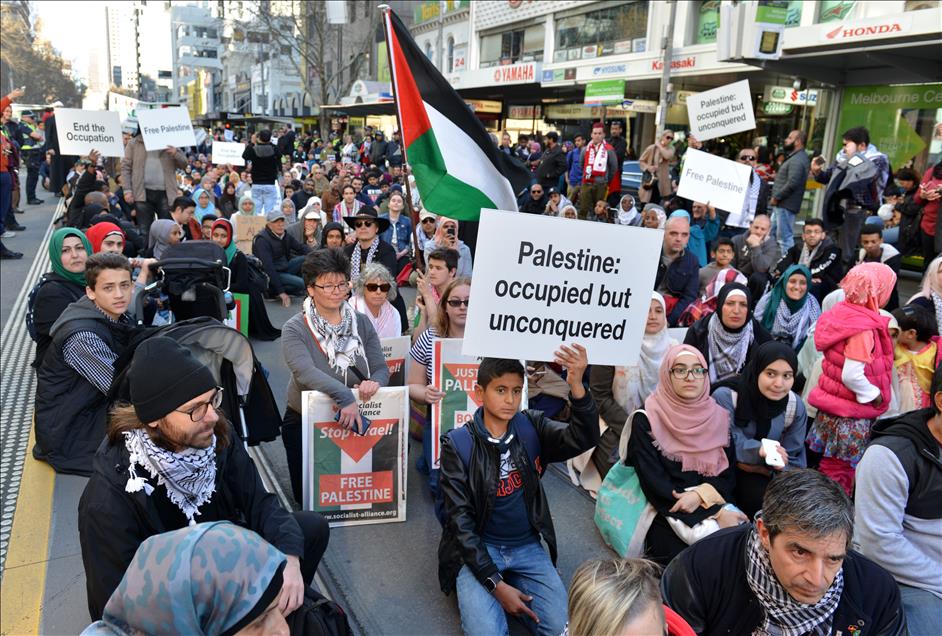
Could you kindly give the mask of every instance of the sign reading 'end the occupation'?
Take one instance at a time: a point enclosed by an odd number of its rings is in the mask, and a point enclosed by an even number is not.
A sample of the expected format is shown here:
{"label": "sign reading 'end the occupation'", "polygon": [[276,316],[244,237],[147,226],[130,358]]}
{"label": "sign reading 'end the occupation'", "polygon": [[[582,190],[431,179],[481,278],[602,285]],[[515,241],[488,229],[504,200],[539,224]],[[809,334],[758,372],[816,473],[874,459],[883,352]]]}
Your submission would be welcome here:
{"label": "sign reading 'end the occupation'", "polygon": [[543,361],[550,361],[561,344],[577,342],[586,346],[590,364],[625,364],[636,357],[642,337],[662,242],[661,231],[499,211],[482,210],[480,233],[489,238],[478,247],[463,348],[463,354]]}

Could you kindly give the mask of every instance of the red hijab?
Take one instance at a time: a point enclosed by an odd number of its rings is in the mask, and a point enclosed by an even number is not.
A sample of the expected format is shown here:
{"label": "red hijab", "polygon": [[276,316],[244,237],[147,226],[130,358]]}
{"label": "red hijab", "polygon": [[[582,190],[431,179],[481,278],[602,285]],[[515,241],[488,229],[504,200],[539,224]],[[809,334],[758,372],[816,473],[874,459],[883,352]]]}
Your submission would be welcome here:
{"label": "red hijab", "polygon": [[120,234],[124,242],[126,242],[126,236],[123,230],[118,226],[110,222],[101,222],[93,225],[87,229],[85,233],[93,248],[93,253],[100,253],[103,241],[108,235],[115,234]]}

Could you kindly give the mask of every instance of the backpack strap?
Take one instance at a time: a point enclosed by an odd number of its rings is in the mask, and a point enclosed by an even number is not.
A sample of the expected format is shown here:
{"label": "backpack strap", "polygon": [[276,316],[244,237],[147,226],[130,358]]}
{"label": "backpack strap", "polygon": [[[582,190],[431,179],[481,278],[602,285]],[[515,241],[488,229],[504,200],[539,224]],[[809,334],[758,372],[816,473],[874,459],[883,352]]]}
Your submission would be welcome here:
{"label": "backpack strap", "polygon": [[472,438],[467,426],[462,426],[451,431],[449,435],[450,439],[462,462],[466,469],[469,465],[472,446]]}
{"label": "backpack strap", "polygon": [[[541,446],[536,429],[529,416],[525,414],[525,417],[518,421],[515,431],[523,443],[529,459],[533,462],[541,476],[545,470],[540,459]],[[469,467],[473,439],[467,425],[449,431],[449,437],[465,468]]]}
{"label": "backpack strap", "polygon": [[619,440],[618,455],[621,462],[625,463],[627,458],[627,448],[632,429],[634,416],[639,413],[647,417],[647,413],[642,409],[637,409],[630,414],[624,426]]}
{"label": "backpack strap", "polygon": [[788,429],[794,423],[797,413],[797,401],[798,399],[795,393],[790,391],[787,404],[784,415],[784,429]]}

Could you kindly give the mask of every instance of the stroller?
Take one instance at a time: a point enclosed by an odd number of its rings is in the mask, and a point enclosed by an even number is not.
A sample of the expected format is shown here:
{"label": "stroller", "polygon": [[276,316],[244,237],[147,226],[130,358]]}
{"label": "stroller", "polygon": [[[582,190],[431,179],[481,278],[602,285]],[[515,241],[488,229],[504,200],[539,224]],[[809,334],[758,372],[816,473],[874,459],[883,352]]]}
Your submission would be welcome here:
{"label": "stroller", "polygon": [[169,337],[185,347],[201,362],[213,372],[219,386],[223,387],[223,401],[220,408],[229,418],[233,428],[244,443],[249,446],[273,440],[280,434],[280,413],[264,371],[255,356],[250,341],[241,333],[207,316],[178,322],[170,325],[143,329],[133,338],[124,354],[115,363],[115,374],[109,394],[109,402],[131,402],[127,374],[137,346],[146,339],[156,336]]}
{"label": "stroller", "polygon": [[167,247],[158,263],[152,266],[157,275],[156,281],[147,288],[147,294],[138,294],[135,311],[139,325],[144,323],[144,303],[146,299],[164,294],[168,298],[170,311],[176,321],[206,316],[223,322],[234,305],[231,296],[227,295],[231,275],[223,249],[211,241],[199,240],[183,242]]}

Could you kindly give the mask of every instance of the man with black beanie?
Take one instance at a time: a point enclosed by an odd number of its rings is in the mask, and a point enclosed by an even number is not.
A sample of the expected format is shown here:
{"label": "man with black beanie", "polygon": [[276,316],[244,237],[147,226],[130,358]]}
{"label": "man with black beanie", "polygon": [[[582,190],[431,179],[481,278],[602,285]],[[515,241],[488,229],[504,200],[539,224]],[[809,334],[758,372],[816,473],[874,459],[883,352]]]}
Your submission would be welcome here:
{"label": "man with black beanie", "polygon": [[109,415],[107,436],[99,448],[94,461],[94,471],[79,502],[79,529],[91,619],[98,620],[139,546],[147,537],[200,522],[228,520],[254,531],[287,556],[278,608],[286,615],[299,607],[328,543],[329,526],[319,513],[306,511],[290,513],[280,506],[274,494],[267,492],[254,465],[219,407],[223,394],[212,372],[173,339],[155,335],[138,346],[128,371],[127,388],[131,404],[115,404]]}

